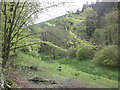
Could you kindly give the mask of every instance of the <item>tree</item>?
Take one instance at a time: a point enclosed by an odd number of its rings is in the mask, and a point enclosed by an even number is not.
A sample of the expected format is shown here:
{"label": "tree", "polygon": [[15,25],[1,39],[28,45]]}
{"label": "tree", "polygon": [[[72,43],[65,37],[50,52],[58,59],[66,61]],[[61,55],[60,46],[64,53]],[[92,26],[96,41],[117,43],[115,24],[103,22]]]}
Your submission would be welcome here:
{"label": "tree", "polygon": [[2,37],[3,41],[2,39],[2,51],[3,65],[2,65],[4,69],[6,65],[7,64],[11,49],[11,48],[16,47],[16,45],[18,41],[18,39],[20,35],[23,31],[24,31],[26,30],[22,27],[26,27],[25,26],[30,24],[33,17],[34,16],[36,16],[36,14],[40,8],[39,9],[39,5],[38,3],[34,3],[34,4],[30,2],[22,2],[24,3],[16,2],[2,2],[2,29],[3,27]]}
{"label": "tree", "polygon": [[[37,13],[42,11],[43,10],[59,5],[57,4],[50,4],[52,5],[44,8],[42,8],[40,7],[40,3],[36,2],[33,2],[35,3],[26,0],[25,2],[6,2],[4,1],[0,4],[2,4],[2,11],[1,15],[2,19],[2,30],[3,28],[2,35],[2,55],[3,61],[2,65],[4,69],[5,68],[7,63],[8,62],[11,51],[15,51],[14,52],[20,47],[23,47],[24,46],[38,44],[36,43],[37,41],[33,44],[34,43],[30,43],[28,44],[24,43],[24,45],[21,45],[23,41],[21,40],[27,39],[25,38],[31,35],[35,35],[37,33],[33,34],[29,33],[30,35],[26,34],[30,31],[26,27],[32,24],[34,20],[37,16]],[[62,3],[58,3],[60,4],[64,4],[63,1]]]}
{"label": "tree", "polygon": [[92,9],[94,8],[86,8],[81,14],[82,17],[84,17],[84,23],[86,26],[86,32],[89,37],[87,38],[91,38],[94,31],[97,27],[97,16],[98,16],[97,12]]}
{"label": "tree", "polygon": [[111,12],[105,14],[105,18],[104,16],[105,22],[105,30],[106,30],[109,42],[109,44],[118,44],[118,23],[119,25],[118,20],[118,10],[113,9]]}
{"label": "tree", "polygon": [[96,41],[96,44],[105,46],[103,45],[117,45],[118,43],[118,10],[113,9],[113,10],[108,13],[107,12],[103,18],[105,18],[103,20],[105,21],[102,21],[106,23],[105,24],[103,28],[97,29],[96,29],[94,33],[94,38],[93,36],[95,43]]}

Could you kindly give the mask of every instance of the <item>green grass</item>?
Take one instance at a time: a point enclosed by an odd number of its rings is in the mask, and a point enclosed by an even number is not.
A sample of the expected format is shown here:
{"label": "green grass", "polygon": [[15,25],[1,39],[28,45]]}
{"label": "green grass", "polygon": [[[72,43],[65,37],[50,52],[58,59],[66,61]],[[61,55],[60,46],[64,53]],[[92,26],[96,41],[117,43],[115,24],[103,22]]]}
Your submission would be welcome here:
{"label": "green grass", "polygon": [[[95,88],[93,87],[106,88],[117,88],[118,86],[118,82],[116,80],[112,80],[107,78],[96,75],[90,74],[90,71],[86,72],[88,71],[84,71],[83,72],[82,67],[84,68],[86,67],[86,68],[90,66],[90,65],[83,67],[85,65],[87,64],[87,63],[90,64],[87,62],[86,64],[82,62],[84,64],[82,64],[83,66],[79,66],[80,65],[77,61],[70,59],[65,59],[59,60],[57,61],[61,63],[54,63],[56,64],[50,63],[46,63],[48,62],[43,61],[39,58],[36,58],[29,55],[27,55],[23,53],[19,53],[19,56],[17,60],[21,61],[19,63],[20,66],[33,66],[33,65],[38,67],[40,69],[45,68],[47,69],[36,71],[30,71],[26,69],[22,68],[20,68],[21,72],[26,73],[27,73],[26,79],[32,76],[40,76],[53,79],[56,80],[64,80],[68,78],[76,78],[81,82],[86,85],[90,87],[91,87]],[[61,66],[61,71],[59,70],[59,66]],[[52,61],[56,61],[57,62],[56,60],[52,60]],[[86,70],[90,70],[88,69],[83,69]],[[97,69],[93,70],[94,71]],[[71,63],[73,64],[70,64]]]}
{"label": "green grass", "polygon": [[95,75],[100,76],[114,80],[118,80],[118,69],[117,68],[113,68],[101,66],[97,64],[96,63],[94,60],[82,60],[82,61],[75,59],[62,59],[58,61],[62,64],[69,65],[74,68],[81,71],[91,74]]}

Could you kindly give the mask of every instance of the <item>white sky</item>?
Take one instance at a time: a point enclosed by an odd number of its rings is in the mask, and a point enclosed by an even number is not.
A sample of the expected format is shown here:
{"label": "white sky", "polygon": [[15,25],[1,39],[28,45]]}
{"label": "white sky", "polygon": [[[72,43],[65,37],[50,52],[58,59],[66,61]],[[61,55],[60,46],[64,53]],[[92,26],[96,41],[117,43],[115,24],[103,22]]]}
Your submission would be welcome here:
{"label": "white sky", "polygon": [[89,3],[97,1],[95,0],[40,0],[41,3],[42,1],[42,7],[45,7],[52,4],[48,4],[48,1],[50,3],[55,2],[53,3],[62,2],[69,2],[69,4],[65,5],[66,6],[60,5],[56,7],[53,7],[47,10],[48,11],[44,11],[44,12],[39,14],[38,17],[39,17],[36,21],[36,23],[38,23],[46,21],[56,17],[64,15],[67,11],[76,11],[77,9],[81,10],[84,3],[88,2]]}

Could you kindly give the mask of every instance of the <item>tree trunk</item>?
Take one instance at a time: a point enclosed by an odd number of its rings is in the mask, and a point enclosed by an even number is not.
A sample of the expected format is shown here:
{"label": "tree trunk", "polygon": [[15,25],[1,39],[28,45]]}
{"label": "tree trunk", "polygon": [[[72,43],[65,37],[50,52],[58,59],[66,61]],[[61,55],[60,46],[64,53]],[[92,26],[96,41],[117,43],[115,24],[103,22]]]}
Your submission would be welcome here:
{"label": "tree trunk", "polygon": [[55,48],[53,46],[53,52],[52,50],[53,58],[54,59],[56,59],[55,52]]}
{"label": "tree trunk", "polygon": [[105,34],[106,45],[108,45],[108,41],[107,32]]}
{"label": "tree trunk", "polygon": [[[3,39],[4,40],[2,46],[2,56],[3,60],[2,65],[3,68],[6,68],[6,65],[8,61],[10,52],[11,39],[12,29],[15,17],[17,7],[16,7],[14,12],[12,15],[13,9],[14,4],[15,6],[15,2],[10,2],[11,4],[9,11],[10,9],[10,16],[8,17],[6,13],[6,7],[7,9],[6,2],[4,2],[4,6],[5,20],[4,30]],[[10,26],[11,27],[7,27],[8,23]],[[14,17],[9,17],[12,16]]]}

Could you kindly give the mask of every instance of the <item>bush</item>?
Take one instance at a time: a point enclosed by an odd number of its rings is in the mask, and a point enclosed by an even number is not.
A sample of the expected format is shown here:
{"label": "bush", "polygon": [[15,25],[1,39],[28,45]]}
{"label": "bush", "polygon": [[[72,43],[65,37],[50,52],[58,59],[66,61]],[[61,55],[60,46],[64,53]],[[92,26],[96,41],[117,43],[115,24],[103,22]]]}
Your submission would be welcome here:
{"label": "bush", "polygon": [[94,59],[97,60],[97,63],[104,65],[117,67],[118,65],[118,50],[117,46],[113,45],[111,46],[109,46],[104,48],[96,53]]}
{"label": "bush", "polygon": [[32,52],[28,52],[28,54],[34,57],[35,57],[39,58],[40,56],[40,54],[36,51],[30,51]]}
{"label": "bush", "polygon": [[84,48],[79,48],[76,54],[77,58],[77,59],[82,60],[88,59],[92,59],[94,54],[92,49],[86,48],[88,47],[82,47]]}
{"label": "bush", "polygon": [[52,56],[48,55],[43,55],[41,56],[42,60],[46,61],[50,61],[48,60],[52,59]]}
{"label": "bush", "polygon": [[32,51],[30,46],[27,46],[20,49],[20,50],[25,53],[31,52]]}
{"label": "bush", "polygon": [[68,57],[71,58],[75,58],[76,56],[76,54],[77,50],[69,50],[68,53]]}

